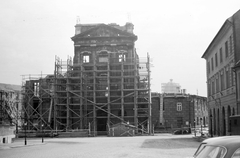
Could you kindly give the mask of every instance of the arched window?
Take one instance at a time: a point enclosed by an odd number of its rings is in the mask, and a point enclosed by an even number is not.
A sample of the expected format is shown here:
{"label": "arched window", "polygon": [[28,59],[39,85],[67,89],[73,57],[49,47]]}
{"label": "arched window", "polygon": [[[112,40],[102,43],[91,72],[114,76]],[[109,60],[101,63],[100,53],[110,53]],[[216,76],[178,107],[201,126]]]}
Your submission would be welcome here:
{"label": "arched window", "polygon": [[82,55],[82,63],[89,63],[91,58],[91,52],[83,52]]}
{"label": "arched window", "polygon": [[98,61],[101,62],[108,62],[108,52],[106,51],[101,51],[98,55]]}

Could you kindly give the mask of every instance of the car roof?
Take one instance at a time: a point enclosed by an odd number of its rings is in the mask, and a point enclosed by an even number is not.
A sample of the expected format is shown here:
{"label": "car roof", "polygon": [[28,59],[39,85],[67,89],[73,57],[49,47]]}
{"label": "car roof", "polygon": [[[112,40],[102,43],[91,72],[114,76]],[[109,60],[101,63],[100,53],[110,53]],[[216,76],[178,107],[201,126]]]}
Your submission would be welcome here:
{"label": "car roof", "polygon": [[220,137],[210,138],[203,141],[204,144],[212,145],[223,146],[227,148],[239,148],[240,146],[240,136],[224,136]]}

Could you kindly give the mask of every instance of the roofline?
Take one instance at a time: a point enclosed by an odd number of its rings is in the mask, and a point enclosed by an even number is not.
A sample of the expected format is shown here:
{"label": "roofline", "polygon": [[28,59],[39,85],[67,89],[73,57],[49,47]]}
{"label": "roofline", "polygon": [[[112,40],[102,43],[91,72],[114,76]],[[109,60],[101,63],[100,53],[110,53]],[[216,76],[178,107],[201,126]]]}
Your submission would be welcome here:
{"label": "roofline", "polygon": [[[217,37],[218,37],[220,33],[226,25],[227,23],[232,24],[230,20],[228,19],[230,18],[228,18],[221,27],[220,29],[215,36],[205,51],[201,58],[204,58],[211,47],[215,41]],[[232,18],[232,17],[233,16],[229,17]]]}
{"label": "roofline", "polygon": [[[100,23],[99,25],[95,25],[97,26],[92,28],[88,30],[86,30],[86,31],[76,35],[75,34],[72,38],[71,36],[72,41],[73,41],[79,37],[81,35],[86,34],[90,32],[96,28],[97,27],[103,26],[110,27],[112,29],[116,29],[114,30],[120,31],[129,35],[130,35],[130,37],[134,38],[135,42],[137,40],[137,36],[135,34],[124,31],[109,25],[108,24]],[[95,37],[83,37],[85,38],[89,38],[87,39],[93,38],[97,38]],[[88,25],[87,23],[86,25]],[[101,38],[103,38],[102,36]]]}
{"label": "roofline", "polygon": [[95,26],[100,25],[105,23],[91,23],[89,24],[76,24],[75,27],[78,26]]}

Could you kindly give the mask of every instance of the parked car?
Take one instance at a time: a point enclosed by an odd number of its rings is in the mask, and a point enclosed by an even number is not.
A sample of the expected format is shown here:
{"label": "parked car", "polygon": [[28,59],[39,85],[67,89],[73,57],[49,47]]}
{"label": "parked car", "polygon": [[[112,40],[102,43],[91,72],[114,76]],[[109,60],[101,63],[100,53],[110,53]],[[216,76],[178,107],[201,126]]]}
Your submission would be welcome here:
{"label": "parked car", "polygon": [[195,158],[240,158],[240,136],[224,136],[220,137],[212,138],[207,139],[202,142],[193,156]]}
{"label": "parked car", "polygon": [[172,133],[176,135],[179,134],[189,134],[189,131],[185,129],[179,129],[177,130],[176,130]]}

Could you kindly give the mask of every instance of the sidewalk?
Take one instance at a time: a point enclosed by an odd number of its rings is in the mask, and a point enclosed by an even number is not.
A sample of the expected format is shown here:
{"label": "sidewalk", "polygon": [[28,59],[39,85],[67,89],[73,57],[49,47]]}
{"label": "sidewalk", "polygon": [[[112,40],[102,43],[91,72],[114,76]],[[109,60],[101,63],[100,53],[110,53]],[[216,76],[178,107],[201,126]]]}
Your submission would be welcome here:
{"label": "sidewalk", "polygon": [[22,147],[27,147],[35,145],[44,145],[47,143],[43,142],[42,144],[42,139],[40,138],[27,138],[26,145],[25,144],[25,139],[23,138],[17,138],[15,139],[14,139],[12,143],[10,143],[0,144],[0,150],[7,149]]}

